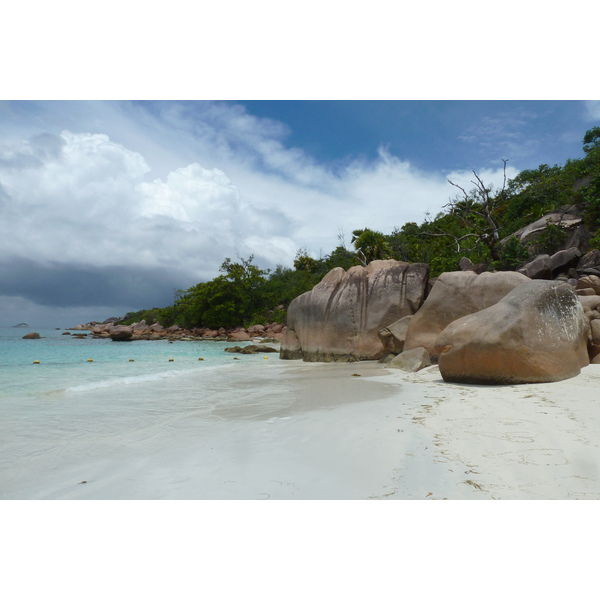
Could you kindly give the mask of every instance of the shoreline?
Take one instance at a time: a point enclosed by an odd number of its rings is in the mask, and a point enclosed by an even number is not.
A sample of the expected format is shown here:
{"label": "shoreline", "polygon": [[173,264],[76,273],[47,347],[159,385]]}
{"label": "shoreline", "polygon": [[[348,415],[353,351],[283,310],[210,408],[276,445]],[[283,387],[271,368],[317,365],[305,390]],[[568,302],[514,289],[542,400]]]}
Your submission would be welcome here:
{"label": "shoreline", "polygon": [[[115,432],[98,447],[92,430],[86,439],[70,438],[64,442],[77,459],[67,464],[45,455],[44,460],[56,463],[46,470],[18,478],[15,465],[0,497],[7,499],[167,499],[212,500],[305,499],[321,500],[366,499],[434,500],[483,499],[549,499],[600,498],[600,446],[600,420],[595,415],[594,396],[600,383],[600,365],[587,366],[578,377],[556,383],[503,386],[481,386],[444,383],[435,365],[413,374],[394,370],[375,362],[317,363],[252,360],[244,370],[229,371],[225,401],[203,409],[164,406],[165,415]],[[176,390],[193,397],[203,375],[188,375]],[[172,392],[173,381],[153,389]]]}

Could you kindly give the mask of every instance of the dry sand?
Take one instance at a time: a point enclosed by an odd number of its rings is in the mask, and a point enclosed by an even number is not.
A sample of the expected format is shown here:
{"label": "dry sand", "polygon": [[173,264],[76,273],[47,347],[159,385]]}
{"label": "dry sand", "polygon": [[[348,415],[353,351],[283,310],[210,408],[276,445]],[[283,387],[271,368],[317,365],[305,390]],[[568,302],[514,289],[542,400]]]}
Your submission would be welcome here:
{"label": "dry sand", "polygon": [[555,383],[506,386],[491,386],[448,384],[443,381],[437,367],[431,367],[415,374],[391,375],[383,379],[388,382],[410,382],[418,386],[422,394],[420,405],[413,405],[407,416],[420,427],[423,433],[435,446],[433,461],[448,461],[448,470],[459,464],[461,481],[449,487],[441,481],[431,490],[434,497],[465,498],[463,486],[467,485],[478,491],[473,497],[484,499],[599,499],[600,493],[600,365],[589,365],[575,378]]}
{"label": "dry sand", "polygon": [[5,499],[380,499],[555,499],[600,498],[600,409],[600,365],[590,365],[576,378],[557,383],[510,386],[480,386],[443,383],[436,365],[411,375],[370,362],[347,364],[310,364],[299,362],[271,361],[249,370],[237,402],[216,408],[210,415],[185,414],[168,419],[164,426],[125,431],[115,447],[105,446],[99,452],[87,440],[72,439],[69,451],[78,460],[21,477],[17,465],[5,478],[3,493]]}

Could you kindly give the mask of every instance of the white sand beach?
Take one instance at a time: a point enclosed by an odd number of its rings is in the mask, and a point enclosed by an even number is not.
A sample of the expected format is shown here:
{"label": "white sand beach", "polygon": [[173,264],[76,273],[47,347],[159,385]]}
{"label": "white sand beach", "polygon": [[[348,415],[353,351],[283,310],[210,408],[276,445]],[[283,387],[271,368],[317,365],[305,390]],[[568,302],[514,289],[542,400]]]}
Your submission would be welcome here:
{"label": "white sand beach", "polygon": [[153,424],[130,425],[110,437],[93,429],[67,440],[69,461],[49,447],[43,459],[32,451],[26,470],[17,457],[3,457],[3,499],[258,499],[357,499],[453,500],[458,499],[600,499],[600,413],[599,409],[600,365],[590,365],[576,378],[557,383],[507,386],[477,386],[444,383],[436,365],[413,374],[383,368],[378,363],[320,364],[272,360],[257,362],[239,390],[239,402],[216,406],[210,415],[173,409],[173,414]]}
{"label": "white sand beach", "polygon": [[[448,471],[459,476],[453,480],[443,479],[433,485],[431,498],[530,499],[600,499],[600,413],[598,405],[600,398],[600,365],[588,365],[577,377],[556,383],[503,386],[462,385],[444,383],[437,367],[433,366],[414,374],[393,374],[381,379],[387,382],[406,382],[418,386],[422,399],[408,409],[406,418],[417,424],[426,440],[435,446],[430,458],[435,464],[444,464]],[[476,494],[466,494],[465,487],[471,487]]]}

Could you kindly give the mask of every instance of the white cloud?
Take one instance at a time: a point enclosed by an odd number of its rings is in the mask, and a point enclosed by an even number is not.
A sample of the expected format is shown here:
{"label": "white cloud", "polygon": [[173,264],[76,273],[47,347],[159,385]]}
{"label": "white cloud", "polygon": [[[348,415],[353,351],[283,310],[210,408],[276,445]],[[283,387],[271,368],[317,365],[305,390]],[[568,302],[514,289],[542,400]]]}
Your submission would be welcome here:
{"label": "white cloud", "polygon": [[[79,265],[86,274],[92,269],[167,270],[170,274],[186,273],[182,287],[214,277],[224,258],[254,255],[259,266],[292,265],[298,247],[304,247],[315,256],[332,251],[338,244],[338,232],[368,227],[388,233],[408,221],[422,222],[427,211],[435,214],[453,193],[444,173],[422,172],[382,148],[374,161],[357,160],[335,170],[320,164],[300,149],[287,149],[283,142],[288,130],[280,124],[248,115],[241,107],[211,103],[196,105],[166,104],[155,114],[144,113],[144,119],[128,104],[126,113],[136,116],[129,139],[132,146],[114,141],[108,134],[71,131],[33,136],[23,143],[0,139],[0,230],[0,255],[4,261],[25,259],[42,264]],[[486,183],[502,184],[502,169],[478,171]],[[447,174],[470,187],[471,172]],[[168,285],[158,277],[155,285]],[[164,157],[171,168],[164,170]]]}
{"label": "white cloud", "polygon": [[[495,169],[484,168],[475,172],[486,187],[491,187],[495,190],[501,189],[504,184],[504,172],[503,168]],[[448,173],[447,179],[460,186],[468,192],[477,187],[478,183],[473,171],[460,170]],[[513,167],[507,165],[506,170],[506,181],[513,178],[520,172]],[[454,187],[448,187],[448,197],[453,197],[458,194],[462,195],[461,191]]]}
{"label": "white cloud", "polygon": [[150,218],[159,215],[167,216],[180,221],[189,223],[203,221],[207,215],[219,214],[228,222],[233,215],[238,215],[241,207],[239,190],[231,182],[223,172],[217,169],[204,169],[200,164],[192,164],[170,173],[164,183],[160,178],[150,183],[142,183],[136,188],[142,193],[141,216]]}
{"label": "white cloud", "polygon": [[[388,232],[407,221],[421,222],[426,212],[438,210],[452,192],[443,173],[422,173],[382,148],[376,161],[355,161],[337,174],[315,164],[298,151],[285,149],[276,139],[269,145],[251,118],[251,127],[243,127],[243,115],[236,115],[246,141],[257,142],[251,150],[269,158],[270,170],[257,170],[245,151],[239,161],[229,148],[222,162],[227,171],[194,163],[172,170],[164,179],[144,180],[151,171],[144,157],[101,134],[63,132],[53,145],[61,150],[51,155],[42,153],[32,141],[4,153],[15,164],[0,171],[0,180],[11,207],[1,226],[3,255],[105,266],[111,265],[148,266],[159,264],[188,268],[199,277],[214,274],[223,258],[250,251],[267,262],[290,265],[298,247],[305,246],[316,253],[335,249],[338,231],[369,227]],[[481,174],[485,181],[498,182],[499,171],[482,170]],[[473,174],[451,174],[460,181]]]}

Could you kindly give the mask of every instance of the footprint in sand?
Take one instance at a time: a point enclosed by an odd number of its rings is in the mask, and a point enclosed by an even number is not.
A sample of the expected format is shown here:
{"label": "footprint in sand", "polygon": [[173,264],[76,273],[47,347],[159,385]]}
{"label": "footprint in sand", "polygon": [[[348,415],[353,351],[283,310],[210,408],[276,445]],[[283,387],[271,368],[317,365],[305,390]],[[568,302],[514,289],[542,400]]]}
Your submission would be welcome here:
{"label": "footprint in sand", "polygon": [[508,432],[504,434],[503,438],[509,442],[524,443],[532,443],[536,440],[534,438],[527,434],[522,433],[518,432]]}

